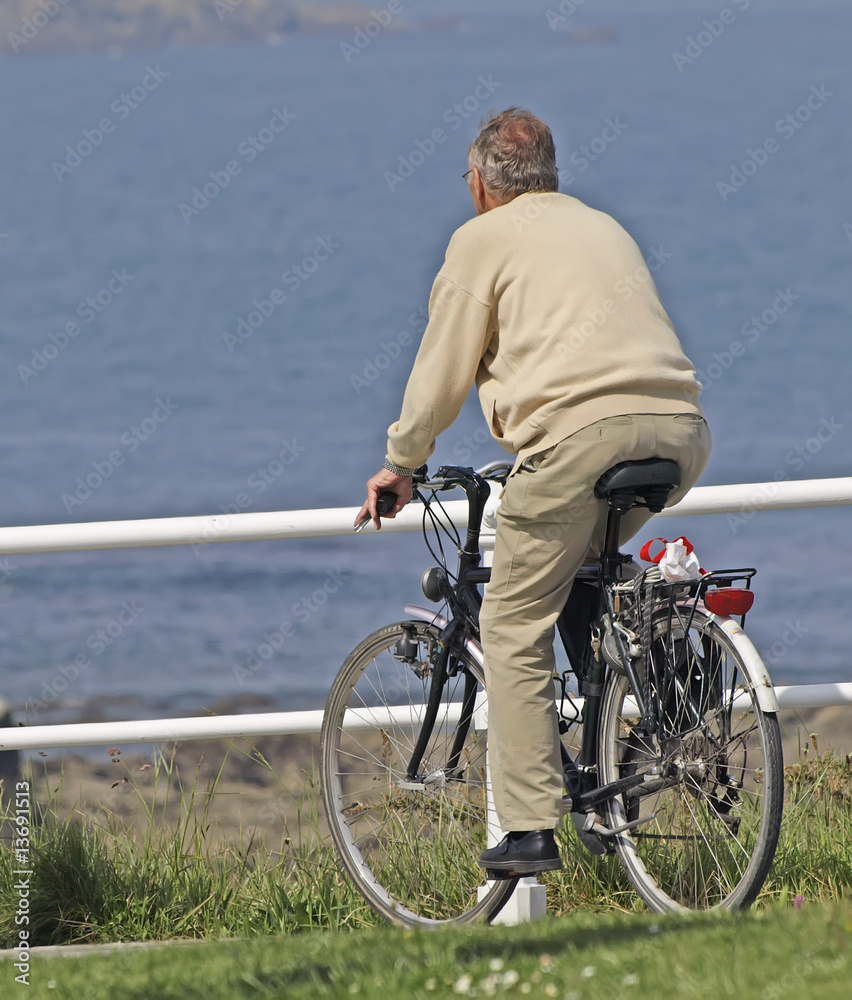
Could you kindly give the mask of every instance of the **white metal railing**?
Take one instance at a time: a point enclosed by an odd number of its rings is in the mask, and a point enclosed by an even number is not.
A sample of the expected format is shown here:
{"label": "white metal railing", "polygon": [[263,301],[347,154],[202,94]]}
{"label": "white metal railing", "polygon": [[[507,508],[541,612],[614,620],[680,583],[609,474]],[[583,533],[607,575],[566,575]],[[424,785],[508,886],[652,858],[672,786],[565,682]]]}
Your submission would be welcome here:
{"label": "white metal railing", "polygon": [[[348,508],[14,527],[0,527],[0,555],[148,546],[197,545],[234,541],[350,535],[357,508]],[[319,732],[323,712],[301,712],[133,721],[109,723],[0,728],[0,749],[39,749],[45,747],[99,745],[106,743],[152,743],[168,741]],[[694,488],[680,503],[662,512],[658,517],[736,513],[852,504],[852,477],[834,479],[743,484]],[[786,708],[852,704],[852,683],[796,686],[778,690],[780,704]],[[423,519],[416,503],[383,524],[383,532],[421,530]],[[493,546],[495,497],[483,523],[483,550]],[[459,526],[466,522],[467,502],[451,501],[444,506]]]}
{"label": "white metal railing", "polygon": [[[0,750],[39,749],[63,747],[102,746],[112,744],[139,744],[278,735],[318,734],[321,730],[323,710],[306,711],[205,717],[193,717],[79,724],[58,724],[0,729]],[[784,686],[775,688],[780,709],[852,705],[852,683]],[[377,728],[390,724],[417,725],[424,706],[408,705],[347,712],[344,723],[345,728],[362,729]],[[452,708],[460,711],[461,703],[450,707],[443,717],[449,724],[457,720]],[[582,700],[574,696],[573,705],[579,710],[582,706]]]}
{"label": "white metal railing", "polygon": [[[0,554],[5,555],[152,546],[193,545],[271,539],[317,537],[350,534],[357,509],[348,507],[331,509],[201,516],[12,527],[0,527]],[[680,503],[662,511],[657,517],[699,515],[844,505],[852,504],[852,477],[831,479],[694,487]],[[421,530],[420,506],[414,503],[383,525],[383,532]],[[460,500],[446,503],[447,511],[459,526],[466,524],[467,503]]]}

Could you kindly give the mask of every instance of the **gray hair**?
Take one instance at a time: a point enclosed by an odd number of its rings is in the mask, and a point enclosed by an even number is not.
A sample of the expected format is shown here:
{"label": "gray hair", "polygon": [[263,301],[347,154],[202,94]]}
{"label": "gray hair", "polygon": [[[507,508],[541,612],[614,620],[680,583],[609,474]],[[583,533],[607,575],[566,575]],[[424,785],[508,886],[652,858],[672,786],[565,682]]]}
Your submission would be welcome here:
{"label": "gray hair", "polygon": [[507,200],[519,194],[534,191],[557,191],[559,183],[554,142],[549,128],[540,118],[525,109],[513,107],[500,112],[494,112],[481,123],[479,134],[469,148],[469,166],[478,168],[486,187],[496,195]]}

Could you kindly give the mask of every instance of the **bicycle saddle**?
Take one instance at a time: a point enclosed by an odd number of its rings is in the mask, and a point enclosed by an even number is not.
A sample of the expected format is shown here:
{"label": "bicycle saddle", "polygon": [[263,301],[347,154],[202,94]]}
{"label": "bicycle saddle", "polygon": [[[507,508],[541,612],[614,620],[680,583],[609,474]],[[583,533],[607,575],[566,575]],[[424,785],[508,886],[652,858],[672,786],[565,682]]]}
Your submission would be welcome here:
{"label": "bicycle saddle", "polygon": [[636,497],[641,496],[650,510],[655,513],[662,510],[671,491],[681,484],[680,468],[674,461],[658,458],[649,459],[623,462],[612,467],[600,477],[595,486],[594,492],[597,499],[608,499],[612,506],[623,509],[630,509],[636,502]]}

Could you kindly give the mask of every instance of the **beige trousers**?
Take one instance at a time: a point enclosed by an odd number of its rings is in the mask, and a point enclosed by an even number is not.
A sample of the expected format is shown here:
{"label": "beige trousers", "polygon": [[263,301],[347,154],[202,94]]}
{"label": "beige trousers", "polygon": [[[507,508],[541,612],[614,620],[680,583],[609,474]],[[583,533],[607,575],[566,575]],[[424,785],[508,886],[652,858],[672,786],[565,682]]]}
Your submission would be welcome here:
{"label": "beige trousers", "polygon": [[[678,462],[683,482],[669,499],[669,505],[682,498],[700,476],[709,456],[712,441],[705,420],[693,414],[673,415],[640,414],[607,418],[584,428],[549,449],[525,459],[510,477],[501,496],[491,581],[486,590],[480,617],[489,705],[489,752],[496,810],[504,832],[554,828],[561,821],[563,788],[554,693],[554,628],[576,574],[587,557],[598,555],[604,539],[606,504],[593,496],[594,483],[607,469],[623,461],[660,457]],[[632,536],[652,515],[641,507],[630,512],[622,521],[622,541]]]}

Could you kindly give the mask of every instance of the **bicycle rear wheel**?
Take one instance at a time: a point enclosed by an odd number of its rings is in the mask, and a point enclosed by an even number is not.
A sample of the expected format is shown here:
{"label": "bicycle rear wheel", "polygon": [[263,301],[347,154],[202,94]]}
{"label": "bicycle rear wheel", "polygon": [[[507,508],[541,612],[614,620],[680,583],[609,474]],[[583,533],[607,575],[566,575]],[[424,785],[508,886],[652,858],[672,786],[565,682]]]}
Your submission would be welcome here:
{"label": "bicycle rear wheel", "polygon": [[646,673],[646,692],[657,705],[660,717],[659,730],[651,735],[639,728],[636,706],[626,677],[613,673],[606,684],[601,713],[599,757],[603,783],[642,772],[646,780],[636,788],[609,801],[607,820],[612,829],[647,816],[647,820],[615,837],[616,851],[639,895],[653,911],[744,907],[754,900],[764,882],[776,848],[781,822],[783,795],[783,767],[778,717],[761,709],[747,663],[730,636],[709,616],[697,610],[690,623],[690,608],[674,606],[672,613],[661,611],[652,618],[650,658]]}
{"label": "bicycle rear wheel", "polygon": [[[438,715],[415,781],[405,777],[425,711],[440,633],[436,627],[420,622],[400,622],[382,629],[365,639],[347,659],[334,682],[327,702],[322,731],[323,797],[331,832],[343,865],[364,897],[386,919],[408,927],[493,918],[516,886],[516,879],[487,883],[477,857],[487,846],[486,734],[472,720],[461,746],[456,737],[467,682],[481,704],[485,694],[481,667],[467,654],[450,659],[450,674],[444,687]],[[454,746],[459,752],[457,762],[451,759]]]}

